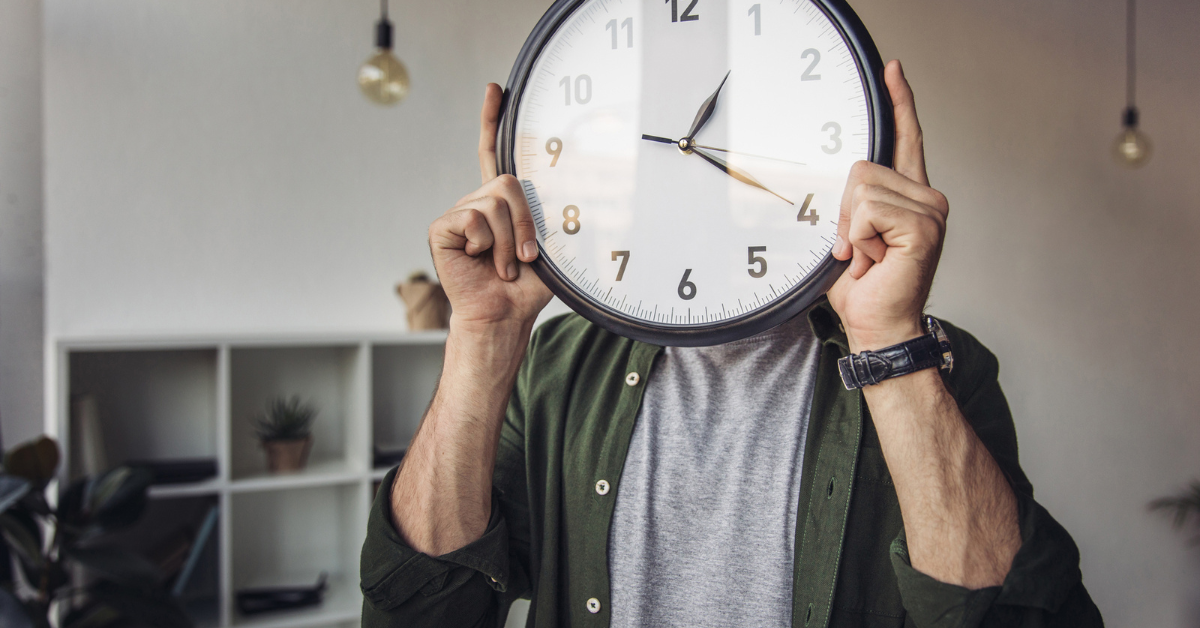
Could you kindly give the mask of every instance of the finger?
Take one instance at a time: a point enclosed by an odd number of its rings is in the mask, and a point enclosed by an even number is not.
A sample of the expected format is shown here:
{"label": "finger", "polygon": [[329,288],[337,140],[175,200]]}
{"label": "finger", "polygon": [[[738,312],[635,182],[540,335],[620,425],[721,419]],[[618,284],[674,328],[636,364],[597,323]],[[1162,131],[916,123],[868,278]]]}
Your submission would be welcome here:
{"label": "finger", "polygon": [[494,83],[489,83],[485,90],[485,97],[481,113],[480,126],[479,157],[482,181],[486,183],[497,177],[496,139],[499,115],[503,92],[500,86]]}
{"label": "finger", "polygon": [[896,127],[896,139],[894,164],[895,170],[904,176],[923,185],[928,185],[928,181],[923,150],[923,135],[916,112],[913,93],[905,77],[901,63],[894,59],[885,66],[884,77],[891,97]]}
{"label": "finger", "polygon": [[[855,185],[870,185],[888,189],[903,197],[906,197],[934,209],[944,217],[948,214],[948,202],[943,194],[932,188],[914,181],[891,169],[869,162],[858,162],[852,170],[848,181],[847,195],[856,188],[849,187],[852,181]],[[851,202],[851,198],[844,196],[843,203]]]}
{"label": "finger", "polygon": [[882,202],[892,205],[933,218],[944,225],[945,217],[939,209],[935,208],[883,186],[868,184],[863,183],[856,187],[853,193],[852,204],[856,206],[868,201],[875,201]]}
{"label": "finger", "polygon": [[508,204],[506,200],[500,195],[489,195],[479,199],[469,202],[466,207],[482,213],[493,236],[492,251],[493,262],[499,277],[506,280],[512,280],[517,278],[517,272],[513,231]]}
{"label": "finger", "polygon": [[503,175],[494,180],[493,184],[497,193],[505,199],[509,212],[509,217],[512,227],[517,256],[520,260],[528,263],[534,261],[538,255],[538,249],[536,241],[536,227],[522,186],[517,178],[511,175]]}
{"label": "finger", "polygon": [[848,272],[853,279],[861,279],[864,274],[874,265],[874,261],[870,257],[860,250],[854,249],[853,255]]}
{"label": "finger", "polygon": [[848,241],[848,233],[853,216],[854,204],[854,193],[856,189],[867,181],[874,164],[864,161],[859,161],[852,166],[850,172],[840,205],[837,234],[832,253],[835,258],[843,261],[851,259],[853,251]]}
{"label": "finger", "polygon": [[462,208],[447,213],[432,223],[429,232],[430,245],[436,257],[439,250],[460,250],[470,256],[475,257],[491,248],[494,238],[485,216],[475,208]]}
{"label": "finger", "polygon": [[900,214],[906,211],[902,208],[879,201],[864,201],[857,209],[849,231],[849,242],[856,250],[856,255],[860,252],[876,263],[882,262],[889,246],[883,240],[883,234],[895,228],[901,219]]}

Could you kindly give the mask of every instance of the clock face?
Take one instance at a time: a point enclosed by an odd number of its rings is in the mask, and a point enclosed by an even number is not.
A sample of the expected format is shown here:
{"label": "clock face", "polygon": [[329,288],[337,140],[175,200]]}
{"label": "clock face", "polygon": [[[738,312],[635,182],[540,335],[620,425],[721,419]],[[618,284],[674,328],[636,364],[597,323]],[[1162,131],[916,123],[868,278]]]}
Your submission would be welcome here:
{"label": "clock face", "polygon": [[621,333],[666,344],[710,344],[756,333],[793,315],[821,296],[843,267],[830,257],[837,231],[840,202],[853,162],[875,157],[879,110],[873,71],[879,58],[863,60],[862,45],[828,2],[793,0],[770,2],[705,0],[586,0],[557,3],[558,16],[530,40],[541,48],[519,60],[501,141],[502,161],[522,183],[535,219],[542,254],[539,271],[558,295],[590,319]]}

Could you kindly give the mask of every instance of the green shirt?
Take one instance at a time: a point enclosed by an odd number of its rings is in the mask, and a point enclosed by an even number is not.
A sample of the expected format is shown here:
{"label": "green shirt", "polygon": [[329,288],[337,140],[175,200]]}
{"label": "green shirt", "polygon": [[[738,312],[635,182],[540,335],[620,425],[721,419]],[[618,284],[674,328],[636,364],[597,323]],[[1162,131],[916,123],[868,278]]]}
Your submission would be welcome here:
{"label": "green shirt", "polygon": [[[371,512],[361,558],[364,627],[502,627],[513,600],[530,597],[529,627],[609,625],[608,533],[632,430],[654,360],[663,349],[608,333],[574,314],[547,321],[534,333],[507,410],[496,461],[491,520],[482,538],[436,559],[406,546],[391,522],[389,495],[395,469],[385,478]],[[822,343],[806,447],[795,544],[792,627],[823,627],[1102,626],[1100,615],[1081,582],[1078,550],[1067,532],[1032,498],[1032,487],[1019,466],[1015,429],[999,383],[996,358],[969,334],[944,323],[955,353],[955,369],[944,376],[962,411],[1009,480],[1017,499],[1022,543],[1003,586],[972,590],[940,582],[911,568],[896,494],[862,393],[843,388],[835,362],[849,351],[836,314],[826,301],[807,312],[815,337]],[[603,479],[611,490],[596,490]]]}

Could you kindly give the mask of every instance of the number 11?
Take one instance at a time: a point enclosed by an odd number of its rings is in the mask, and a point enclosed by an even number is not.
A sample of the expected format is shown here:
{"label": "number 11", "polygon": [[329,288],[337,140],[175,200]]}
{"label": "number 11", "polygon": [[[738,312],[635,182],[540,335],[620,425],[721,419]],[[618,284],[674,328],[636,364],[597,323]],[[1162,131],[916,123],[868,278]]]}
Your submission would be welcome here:
{"label": "number 11", "polygon": [[[633,48],[633,19],[631,16],[620,23],[620,27],[627,29],[627,48]],[[605,29],[613,31],[611,37],[613,51],[618,48],[618,23],[616,19],[608,21]]]}

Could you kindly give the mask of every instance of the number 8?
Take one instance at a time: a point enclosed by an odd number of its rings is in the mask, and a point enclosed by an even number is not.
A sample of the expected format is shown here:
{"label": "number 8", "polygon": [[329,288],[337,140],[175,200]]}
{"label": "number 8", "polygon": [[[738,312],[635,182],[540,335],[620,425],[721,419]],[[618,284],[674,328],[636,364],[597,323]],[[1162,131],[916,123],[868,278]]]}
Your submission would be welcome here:
{"label": "number 8", "polygon": [[581,224],[579,220],[580,215],[580,211],[578,207],[573,205],[569,205],[563,209],[564,224],[563,225],[563,230],[566,234],[571,235],[577,234],[580,230]]}

